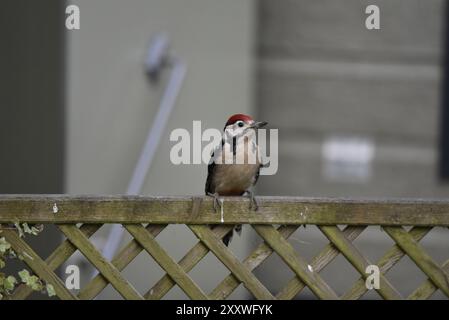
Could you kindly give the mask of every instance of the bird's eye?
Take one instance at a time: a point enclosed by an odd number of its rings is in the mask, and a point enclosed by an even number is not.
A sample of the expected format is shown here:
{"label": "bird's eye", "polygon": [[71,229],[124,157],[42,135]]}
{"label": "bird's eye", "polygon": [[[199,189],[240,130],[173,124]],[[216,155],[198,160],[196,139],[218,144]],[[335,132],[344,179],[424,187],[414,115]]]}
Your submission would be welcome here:
{"label": "bird's eye", "polygon": [[243,121],[238,121],[237,124],[239,127],[243,127],[244,125]]}

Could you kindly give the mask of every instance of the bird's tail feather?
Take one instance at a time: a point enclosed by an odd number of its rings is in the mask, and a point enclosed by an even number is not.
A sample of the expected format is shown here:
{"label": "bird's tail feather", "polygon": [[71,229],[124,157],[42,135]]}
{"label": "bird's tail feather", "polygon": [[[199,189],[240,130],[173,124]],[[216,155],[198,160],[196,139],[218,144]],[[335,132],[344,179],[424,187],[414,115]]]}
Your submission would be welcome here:
{"label": "bird's tail feather", "polygon": [[233,235],[233,229],[232,229],[223,237],[222,241],[227,247],[232,239]]}
{"label": "bird's tail feather", "polygon": [[[242,225],[236,225],[235,228],[232,229],[222,238],[223,243],[227,246],[228,246],[232,239],[234,234],[234,229],[238,234],[240,237],[242,230]],[[214,228],[213,226],[212,228]]]}
{"label": "bird's tail feather", "polygon": [[242,225],[236,225],[235,228],[235,230],[239,236],[241,236],[242,230]]}

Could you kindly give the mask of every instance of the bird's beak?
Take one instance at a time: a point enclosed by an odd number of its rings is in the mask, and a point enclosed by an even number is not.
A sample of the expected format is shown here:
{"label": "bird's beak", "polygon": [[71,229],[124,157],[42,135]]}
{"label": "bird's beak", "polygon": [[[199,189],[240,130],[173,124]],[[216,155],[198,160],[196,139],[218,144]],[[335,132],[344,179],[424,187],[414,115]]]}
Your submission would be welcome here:
{"label": "bird's beak", "polygon": [[251,127],[257,129],[261,128],[267,125],[269,123],[267,122],[254,122]]}

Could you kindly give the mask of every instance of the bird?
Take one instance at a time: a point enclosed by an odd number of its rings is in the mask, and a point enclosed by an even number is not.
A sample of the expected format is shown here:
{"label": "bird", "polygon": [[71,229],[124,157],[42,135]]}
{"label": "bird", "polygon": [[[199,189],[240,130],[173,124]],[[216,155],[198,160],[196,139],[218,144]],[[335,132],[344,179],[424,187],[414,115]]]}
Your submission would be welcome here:
{"label": "bird", "polygon": [[[251,189],[258,181],[260,170],[263,166],[259,148],[256,137],[256,130],[267,125],[265,121],[261,122],[255,121],[251,116],[244,114],[234,114],[228,118],[223,131],[221,144],[217,146],[212,153],[208,166],[208,173],[205,186],[205,194],[214,198],[213,204],[215,212],[218,205],[222,209],[222,204],[219,200],[219,196],[242,196],[247,194],[250,200],[250,209],[258,210],[258,204]],[[223,237],[223,243],[228,246],[233,236],[233,230]],[[239,225],[234,228],[240,236],[242,226]]]}

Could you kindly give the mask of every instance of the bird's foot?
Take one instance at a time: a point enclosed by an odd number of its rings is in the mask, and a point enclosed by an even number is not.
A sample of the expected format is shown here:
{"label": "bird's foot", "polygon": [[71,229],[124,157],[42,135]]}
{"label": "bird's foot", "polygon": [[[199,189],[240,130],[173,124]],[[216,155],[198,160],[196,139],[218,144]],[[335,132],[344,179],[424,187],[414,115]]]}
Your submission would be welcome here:
{"label": "bird's foot", "polygon": [[222,204],[219,198],[219,194],[217,193],[207,193],[208,196],[213,197],[213,207],[215,212],[217,212],[217,207],[221,207],[219,208],[221,209]]}
{"label": "bird's foot", "polygon": [[248,192],[247,190],[248,196],[250,200],[250,207],[249,205],[250,210],[253,209],[255,210],[253,211],[258,211],[258,209],[259,207],[253,192],[248,190]]}

